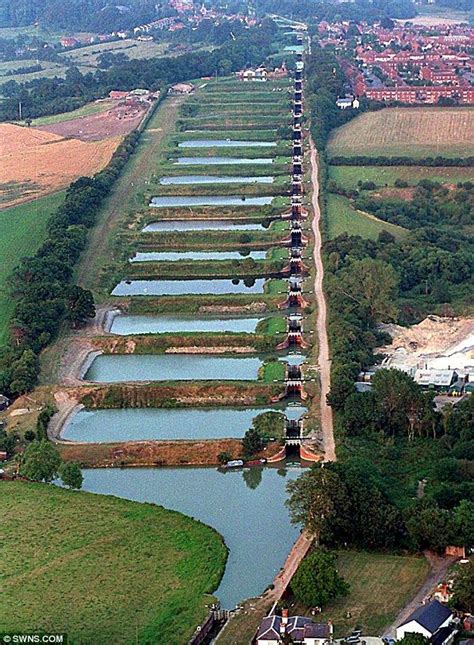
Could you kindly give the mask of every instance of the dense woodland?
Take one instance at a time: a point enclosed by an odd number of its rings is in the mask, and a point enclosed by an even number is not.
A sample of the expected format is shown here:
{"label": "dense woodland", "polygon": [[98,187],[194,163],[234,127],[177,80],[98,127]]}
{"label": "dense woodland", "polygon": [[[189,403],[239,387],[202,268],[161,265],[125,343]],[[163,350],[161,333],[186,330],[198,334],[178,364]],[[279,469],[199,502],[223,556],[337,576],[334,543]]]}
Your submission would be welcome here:
{"label": "dense woodland", "polygon": [[[474,530],[474,399],[436,413],[433,403],[433,393],[421,390],[409,375],[395,370],[378,370],[370,392],[356,392],[355,383],[358,373],[382,359],[374,356],[373,350],[389,339],[377,329],[380,322],[415,323],[431,312],[463,311],[471,302],[474,249],[470,232],[473,210],[473,185],[466,183],[450,189],[422,180],[408,199],[384,198],[375,185],[366,186],[350,196],[357,206],[385,220],[402,226],[410,231],[399,239],[384,230],[375,241],[345,234],[325,243],[326,291],[329,301],[329,332],[332,358],[330,403],[335,413],[339,462],[322,469],[317,467],[290,486],[292,511],[296,520],[309,510],[307,504],[327,502],[317,529],[323,542],[331,547],[348,544],[363,548],[420,549],[429,547],[441,551],[448,543],[465,544]],[[336,61],[329,52],[316,51],[308,66],[309,86],[313,93],[310,97],[313,133],[321,150],[322,182],[326,184],[324,144],[331,129],[352,116],[351,112],[340,115],[331,107],[341,90],[342,79]],[[426,477],[423,496],[417,498],[418,482]]]}

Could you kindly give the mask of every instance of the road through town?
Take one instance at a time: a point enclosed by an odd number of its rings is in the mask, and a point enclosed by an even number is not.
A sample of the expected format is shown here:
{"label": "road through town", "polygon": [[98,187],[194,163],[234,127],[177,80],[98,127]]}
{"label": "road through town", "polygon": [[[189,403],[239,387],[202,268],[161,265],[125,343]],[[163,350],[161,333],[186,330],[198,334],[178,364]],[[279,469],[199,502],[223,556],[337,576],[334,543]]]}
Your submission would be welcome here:
{"label": "road through town", "polygon": [[313,255],[316,272],[314,287],[318,311],[317,320],[317,329],[319,353],[318,358],[321,391],[320,396],[320,404],[321,426],[325,461],[336,461],[336,455],[334,438],[332,409],[327,403],[327,395],[330,389],[330,375],[331,365],[327,329],[327,306],[323,288],[324,270],[322,259],[321,213],[319,205],[319,185],[317,151],[312,137],[310,137],[312,195],[312,204],[314,215],[312,222],[312,228],[314,236],[314,248]]}

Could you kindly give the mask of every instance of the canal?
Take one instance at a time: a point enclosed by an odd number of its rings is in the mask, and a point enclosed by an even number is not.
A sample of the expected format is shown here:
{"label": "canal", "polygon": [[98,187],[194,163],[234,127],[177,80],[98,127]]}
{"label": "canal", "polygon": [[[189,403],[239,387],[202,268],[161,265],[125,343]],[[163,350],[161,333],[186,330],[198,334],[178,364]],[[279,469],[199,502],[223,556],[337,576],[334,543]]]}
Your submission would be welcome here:
{"label": "canal", "polygon": [[212,468],[87,469],[83,471],[84,477],[83,490],[95,493],[113,495],[136,501],[154,503],[195,518],[215,528],[223,537],[229,549],[229,556],[223,578],[215,593],[225,608],[232,608],[245,599],[260,595],[276,576],[299,533],[299,529],[291,524],[285,504],[287,482],[296,478],[303,471],[299,465],[293,467],[267,468],[256,467],[235,471],[222,471]]}

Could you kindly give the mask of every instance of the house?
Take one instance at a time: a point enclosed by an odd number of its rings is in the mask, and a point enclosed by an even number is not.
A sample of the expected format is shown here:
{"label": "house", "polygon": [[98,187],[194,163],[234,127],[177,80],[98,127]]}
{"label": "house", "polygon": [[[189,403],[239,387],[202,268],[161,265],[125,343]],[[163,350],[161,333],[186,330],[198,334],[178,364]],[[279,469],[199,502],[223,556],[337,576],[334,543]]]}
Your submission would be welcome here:
{"label": "house", "polygon": [[282,609],[282,616],[276,615],[271,615],[266,617],[262,622],[257,633],[256,640],[257,645],[281,645],[285,638],[291,638],[293,643],[304,645],[326,645],[332,642],[333,634],[333,628],[332,623],[314,623],[311,619],[300,616],[288,616],[288,610]]}
{"label": "house", "polygon": [[62,47],[67,48],[74,47],[80,44],[79,40],[75,38],[71,37],[63,37],[60,39],[60,43]]}
{"label": "house", "polygon": [[10,400],[5,396],[1,394],[0,395],[0,410],[5,410],[10,404]]}
{"label": "house", "polygon": [[0,462],[6,461],[8,456],[6,451],[0,451]]}
{"label": "house", "polygon": [[[425,605],[419,607],[407,618],[405,622],[398,626],[396,630],[396,636],[397,640],[401,640],[406,634],[413,633],[420,634],[431,640],[441,629],[449,626],[453,618],[453,613],[448,607],[437,600],[433,600]],[[443,645],[444,642],[435,644],[437,645]]]}
{"label": "house", "polygon": [[414,376],[415,382],[422,387],[431,388],[444,391],[448,391],[451,386],[458,378],[457,373],[453,370],[421,369],[417,369]]}
{"label": "house", "polygon": [[109,92],[109,95],[110,99],[115,100],[125,100],[128,96],[129,93],[127,91],[123,91],[113,90]]}
{"label": "house", "polygon": [[177,83],[170,88],[169,93],[169,94],[178,95],[186,95],[191,94],[194,90],[195,89],[193,84],[189,83]]}

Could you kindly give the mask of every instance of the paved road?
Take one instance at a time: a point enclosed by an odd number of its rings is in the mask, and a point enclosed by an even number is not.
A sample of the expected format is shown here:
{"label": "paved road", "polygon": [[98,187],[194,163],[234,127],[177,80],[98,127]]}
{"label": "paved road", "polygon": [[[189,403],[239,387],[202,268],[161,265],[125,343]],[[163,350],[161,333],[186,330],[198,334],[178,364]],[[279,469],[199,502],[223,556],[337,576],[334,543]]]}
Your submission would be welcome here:
{"label": "paved road", "polygon": [[320,404],[321,423],[325,461],[336,461],[336,455],[334,438],[332,409],[327,403],[326,397],[330,389],[330,375],[331,365],[327,332],[327,308],[325,296],[323,289],[324,269],[321,255],[322,241],[320,225],[321,215],[319,204],[319,188],[317,154],[314,142],[310,137],[312,196],[312,205],[314,212],[312,227],[315,241],[314,246],[314,262],[316,269],[316,274],[314,287],[318,309],[317,328],[319,351],[318,361],[319,365],[321,389]]}

